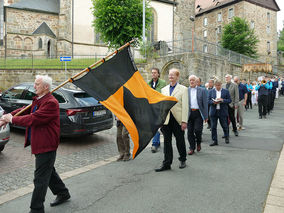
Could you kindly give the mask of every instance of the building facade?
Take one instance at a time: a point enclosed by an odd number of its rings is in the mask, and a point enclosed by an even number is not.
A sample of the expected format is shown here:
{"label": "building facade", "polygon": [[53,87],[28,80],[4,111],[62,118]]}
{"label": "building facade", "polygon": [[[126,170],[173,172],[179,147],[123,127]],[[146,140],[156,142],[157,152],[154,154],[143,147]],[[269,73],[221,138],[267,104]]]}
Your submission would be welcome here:
{"label": "building facade", "polygon": [[275,0],[196,0],[195,5],[195,35],[201,39],[206,40],[212,43],[219,44],[220,42],[224,25],[228,24],[236,16],[246,20],[255,33],[259,40],[257,54],[259,55],[259,59],[271,63],[276,63],[277,51],[277,12],[280,10]]}
{"label": "building facade", "polygon": [[[92,24],[94,18],[92,12],[92,0],[0,0],[0,57],[25,57],[36,56],[55,57],[63,55],[86,56],[86,55],[99,56],[104,55],[109,51],[105,44],[100,39],[100,35],[94,31]],[[159,41],[171,41],[176,38],[180,38],[184,35],[183,31],[189,32],[192,27],[191,23],[186,22],[188,13],[186,15],[181,13],[185,12],[182,6],[186,5],[190,2],[191,15],[194,15],[194,0],[179,0],[175,1],[165,0],[153,0],[149,2],[153,15],[153,22],[151,27],[151,31],[147,33],[147,39],[152,42]],[[176,15],[177,11],[181,11]],[[178,19],[180,23],[176,23]]]}

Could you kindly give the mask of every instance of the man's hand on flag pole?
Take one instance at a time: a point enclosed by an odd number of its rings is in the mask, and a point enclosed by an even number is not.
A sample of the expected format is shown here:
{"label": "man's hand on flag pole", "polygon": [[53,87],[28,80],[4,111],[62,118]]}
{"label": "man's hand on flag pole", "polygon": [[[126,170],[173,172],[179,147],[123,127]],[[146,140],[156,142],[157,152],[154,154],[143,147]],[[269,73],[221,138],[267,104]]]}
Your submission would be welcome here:
{"label": "man's hand on flag pole", "polygon": [[187,127],[187,123],[183,122],[182,121],[181,128],[183,132]]}

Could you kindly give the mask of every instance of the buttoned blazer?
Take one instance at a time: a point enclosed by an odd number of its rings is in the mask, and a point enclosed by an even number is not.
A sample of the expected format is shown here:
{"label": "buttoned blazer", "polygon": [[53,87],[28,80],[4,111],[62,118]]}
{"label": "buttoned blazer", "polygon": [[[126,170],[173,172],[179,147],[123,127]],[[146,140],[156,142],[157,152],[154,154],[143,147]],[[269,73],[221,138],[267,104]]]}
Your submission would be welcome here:
{"label": "buttoned blazer", "polygon": [[[239,98],[239,92],[238,85],[232,82],[230,85],[230,87],[228,89],[230,94],[231,100],[232,102],[228,105],[232,108],[236,106],[238,106]],[[226,89],[226,84],[222,87],[225,89]]]}
{"label": "buttoned blazer", "polygon": [[[229,91],[226,89],[222,89],[221,92],[221,97],[223,100],[222,104],[221,102],[220,105],[220,115],[223,116],[228,116],[228,104],[231,103],[231,100]],[[210,108],[209,113],[210,117],[212,116],[216,116],[217,114],[216,106],[218,106],[213,103],[212,97],[214,99],[216,99],[216,89],[213,89],[209,91],[208,102],[210,104]]]}
{"label": "buttoned blazer", "polygon": [[[199,87],[197,87],[197,101],[199,109],[201,115],[203,120],[208,119],[208,97],[206,89]],[[188,117],[190,117],[191,111],[191,87],[188,88],[188,92],[189,108]]]}
{"label": "buttoned blazer", "polygon": [[162,89],[161,93],[168,96],[172,96],[176,98],[177,98],[178,102],[172,107],[165,121],[164,125],[166,125],[169,123],[170,113],[171,112],[174,117],[179,124],[181,125],[182,121],[183,122],[187,123],[188,117],[188,91],[187,87],[184,86],[178,83],[177,83],[171,95],[170,94],[170,85],[168,85],[163,88]]}

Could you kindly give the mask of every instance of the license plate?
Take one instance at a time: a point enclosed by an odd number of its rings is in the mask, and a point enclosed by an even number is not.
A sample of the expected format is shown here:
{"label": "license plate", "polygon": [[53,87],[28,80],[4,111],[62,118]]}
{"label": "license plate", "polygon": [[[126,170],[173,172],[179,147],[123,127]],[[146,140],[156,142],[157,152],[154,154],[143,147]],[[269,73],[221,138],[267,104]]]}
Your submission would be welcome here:
{"label": "license plate", "polygon": [[93,115],[94,117],[97,116],[101,116],[106,114],[106,110],[101,110],[97,111],[93,111]]}

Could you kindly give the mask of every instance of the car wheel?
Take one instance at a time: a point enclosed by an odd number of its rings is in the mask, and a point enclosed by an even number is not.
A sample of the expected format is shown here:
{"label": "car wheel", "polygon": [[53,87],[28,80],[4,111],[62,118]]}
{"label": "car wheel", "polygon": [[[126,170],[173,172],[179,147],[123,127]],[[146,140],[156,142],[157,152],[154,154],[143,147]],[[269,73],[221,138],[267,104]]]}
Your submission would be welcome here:
{"label": "car wheel", "polygon": [[5,146],[3,145],[4,146],[0,146],[0,152],[3,151]]}

